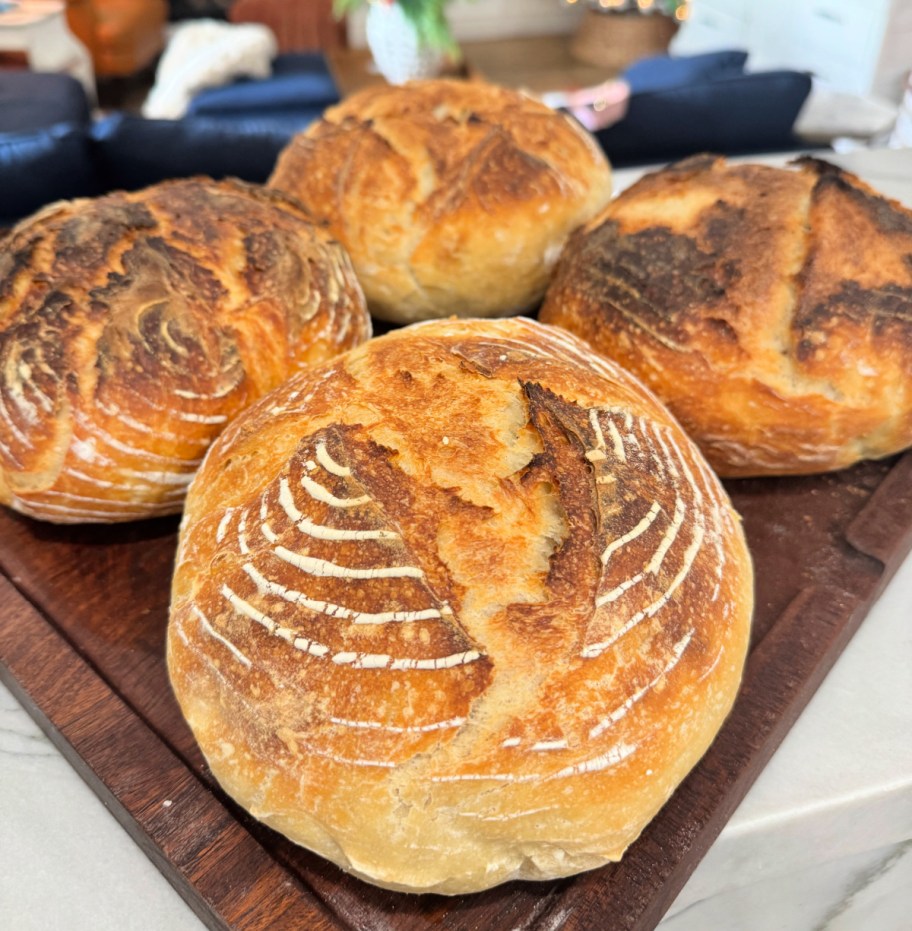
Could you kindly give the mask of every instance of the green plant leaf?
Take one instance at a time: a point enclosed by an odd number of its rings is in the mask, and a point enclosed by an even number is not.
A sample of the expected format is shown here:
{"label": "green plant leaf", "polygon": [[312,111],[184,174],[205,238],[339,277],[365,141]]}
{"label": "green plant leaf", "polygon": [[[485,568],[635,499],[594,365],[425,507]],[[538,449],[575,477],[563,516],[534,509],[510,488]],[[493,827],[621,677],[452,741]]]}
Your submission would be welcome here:
{"label": "green plant leaf", "polygon": [[[430,47],[442,49],[458,61],[461,56],[459,47],[453,36],[450,26],[445,14],[445,7],[450,0],[396,0],[408,21],[414,25],[421,43]],[[370,0],[333,0],[333,14],[339,18],[368,4]]]}
{"label": "green plant leaf", "polygon": [[338,19],[340,19],[350,12],[357,10],[361,6],[366,5],[367,0],[333,0],[332,8],[334,16]]}

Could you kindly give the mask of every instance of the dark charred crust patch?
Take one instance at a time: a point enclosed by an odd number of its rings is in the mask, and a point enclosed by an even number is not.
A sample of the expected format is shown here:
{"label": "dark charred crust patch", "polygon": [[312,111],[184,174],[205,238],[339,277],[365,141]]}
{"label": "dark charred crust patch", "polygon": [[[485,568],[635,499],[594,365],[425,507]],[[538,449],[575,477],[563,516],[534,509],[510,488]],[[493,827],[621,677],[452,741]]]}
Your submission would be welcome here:
{"label": "dark charred crust patch", "polygon": [[664,170],[669,171],[685,173],[700,172],[711,169],[722,161],[722,157],[713,153],[699,153],[671,164]]}
{"label": "dark charred crust patch", "polygon": [[814,341],[806,337],[799,340],[796,345],[796,356],[797,360],[803,363],[807,362],[811,360],[817,348],[818,348]]}
{"label": "dark charred crust patch", "polygon": [[[38,241],[34,239],[15,251],[0,251],[0,305],[4,301],[9,299],[12,294],[13,287],[18,275],[27,269]],[[13,313],[16,308],[10,307],[8,312]],[[0,318],[0,327],[5,322]],[[12,245],[11,240],[6,245]]]}
{"label": "dark charred crust patch", "polygon": [[[160,237],[155,237],[148,240],[149,248],[158,252],[166,259],[170,270],[181,293],[200,299],[204,302],[213,305],[227,295],[226,289],[212,271],[198,262],[188,253],[170,244]],[[141,266],[133,261],[133,252],[124,256],[124,264],[129,274],[137,274]],[[183,291],[184,286],[190,290]]]}
{"label": "dark charred crust patch", "polygon": [[801,307],[795,317],[794,328],[796,333],[797,357],[801,362],[807,362],[826,341],[828,331],[838,329],[840,318],[869,329],[876,338],[887,332],[896,335],[898,326],[905,342],[912,347],[912,287],[903,287],[891,284],[875,290],[861,288],[855,281],[842,281],[838,291],[824,301]]}
{"label": "dark charred crust patch", "polygon": [[[43,302],[34,304],[28,313],[20,313],[8,328],[0,330],[0,396],[10,389],[9,378],[16,379],[18,373],[24,368],[28,370],[29,393],[39,392],[45,403],[58,404],[64,390],[76,391],[76,381],[71,376],[71,366],[66,349],[79,325],[78,309],[67,295],[60,291],[52,291],[45,296]],[[36,426],[20,421],[22,432],[27,433],[33,445],[48,425]],[[5,438],[8,445],[18,449],[20,445],[15,432]],[[17,421],[17,405],[6,404],[7,416]]]}
{"label": "dark charred crust patch", "polygon": [[[568,286],[584,289],[584,296],[594,304],[609,310],[614,307],[628,324],[641,322],[643,326],[682,345],[689,341],[688,329],[683,325],[703,308],[708,313],[725,298],[726,290],[739,276],[738,263],[732,260],[720,262],[717,252],[703,250],[694,238],[675,234],[665,227],[653,227],[628,236],[621,235],[616,221],[608,221],[577,242],[575,254],[561,269],[561,276],[579,282]],[[712,224],[714,237],[721,241],[724,230],[731,230],[737,226],[724,211],[722,215],[715,217]]]}
{"label": "dark charred crust patch", "polygon": [[260,230],[245,236],[243,242],[249,270],[260,272],[270,267],[275,261],[281,249],[274,230]]}
{"label": "dark charred crust patch", "polygon": [[16,346],[29,345],[40,351],[43,361],[53,370],[62,373],[65,364],[63,347],[76,327],[74,320],[78,315],[78,310],[69,295],[56,290],[47,294],[42,302],[28,313],[19,316],[14,325],[0,333],[0,356],[5,356],[7,351]]}
{"label": "dark charred crust patch", "polygon": [[[714,256],[723,257],[725,253],[731,247],[731,243],[743,238],[745,223],[748,218],[745,208],[736,206],[720,199],[715,204],[707,213],[705,225],[702,231],[702,237],[708,244]],[[723,269],[723,280],[731,280],[731,259],[725,264],[729,265],[729,270]]]}
{"label": "dark charred crust patch", "polygon": [[899,210],[893,202],[881,195],[868,192],[852,183],[849,175],[838,169],[820,176],[814,188],[812,196],[817,201],[830,190],[835,190],[849,198],[865,210],[882,233],[889,235],[912,236],[912,211]]}
{"label": "dark charred crust patch", "polygon": [[282,231],[265,229],[250,233],[243,240],[246,262],[243,272],[243,279],[252,294],[264,295],[273,292],[277,287],[286,289],[289,294],[300,289],[300,282],[306,279],[306,275],[302,275],[302,264],[294,242],[289,242],[290,237]]}
{"label": "dark charred crust patch", "polygon": [[146,232],[157,228],[158,223],[145,205],[121,201],[121,195],[112,195],[95,203],[94,208],[77,214],[63,223],[56,237],[53,273],[58,276],[82,276],[106,267],[109,263],[111,250],[131,231]]}
{"label": "dark charred crust patch", "polygon": [[99,369],[103,376],[114,376],[122,364],[128,363],[123,377],[128,377],[137,389],[160,390],[156,380],[164,373],[178,380],[222,373],[235,382],[241,377],[238,353],[232,339],[210,319],[207,309],[225,294],[224,288],[215,276],[186,253],[169,245],[157,237],[139,240],[123,257],[124,274],[110,274],[108,286],[91,291],[92,303],[105,313],[107,323],[97,345]]}
{"label": "dark charred crust patch", "polygon": [[600,575],[600,567],[592,541],[597,537],[598,505],[594,481],[584,459],[587,433],[592,432],[588,422],[588,413],[577,405],[565,400],[539,384],[524,382],[521,386],[527,401],[530,421],[541,437],[544,452],[530,462],[526,469],[543,469],[558,492],[568,525],[568,531],[564,540],[552,556],[548,582],[558,599],[578,599],[580,604],[593,604]]}

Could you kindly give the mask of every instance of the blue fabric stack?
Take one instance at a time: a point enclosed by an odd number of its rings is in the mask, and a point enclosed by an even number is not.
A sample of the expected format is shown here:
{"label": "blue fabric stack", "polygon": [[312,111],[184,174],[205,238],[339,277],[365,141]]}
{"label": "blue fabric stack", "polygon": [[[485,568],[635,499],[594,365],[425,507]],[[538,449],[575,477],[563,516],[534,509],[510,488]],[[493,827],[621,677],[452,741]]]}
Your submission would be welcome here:
{"label": "blue fabric stack", "polygon": [[220,121],[238,131],[257,131],[284,132],[289,136],[303,129],[321,115],[325,109],[339,101],[339,93],[323,55],[318,53],[293,53],[280,55],[273,61],[272,76],[266,79],[242,79],[225,86],[202,91],[192,100],[187,117],[201,117]]}
{"label": "blue fabric stack", "polygon": [[660,56],[638,61],[622,75],[631,89],[626,118],[595,134],[613,164],[617,167],[668,161],[707,151],[725,155],[734,155],[793,150],[801,146],[793,133],[793,125],[811,89],[811,76],[793,71],[746,72],[747,52],[731,50],[684,57]]}
{"label": "blue fabric stack", "polygon": [[[150,120],[122,112],[92,121],[82,87],[71,76],[0,71],[0,226],[9,224],[58,199],[93,195],[114,189],[135,189],[170,178],[203,174],[218,178],[230,176],[256,183],[265,182],[285,144],[340,98],[322,54],[279,55],[269,79],[243,80],[199,93],[182,120]],[[632,89],[626,118],[595,135],[615,166],[662,162],[704,151],[728,155],[790,150],[799,146],[792,134],[793,123],[810,90],[810,77],[793,72],[746,73],[745,52],[730,51],[680,58],[662,56],[638,62],[623,75]]]}
{"label": "blue fabric stack", "polygon": [[322,54],[287,54],[274,59],[272,76],[264,80],[241,80],[227,86],[200,92],[182,120],[151,120],[127,113],[117,113],[92,121],[82,86],[70,76],[17,71],[0,73],[0,226],[8,225],[57,199],[96,195],[112,189],[136,189],[170,178],[203,174],[216,178],[229,176],[256,183],[265,183],[279,154],[293,134],[305,128],[340,97]]}
{"label": "blue fabric stack", "polygon": [[25,71],[0,71],[0,225],[11,222],[56,199],[95,194],[99,188],[88,137],[91,120],[89,107],[82,85],[70,75],[37,73]]}

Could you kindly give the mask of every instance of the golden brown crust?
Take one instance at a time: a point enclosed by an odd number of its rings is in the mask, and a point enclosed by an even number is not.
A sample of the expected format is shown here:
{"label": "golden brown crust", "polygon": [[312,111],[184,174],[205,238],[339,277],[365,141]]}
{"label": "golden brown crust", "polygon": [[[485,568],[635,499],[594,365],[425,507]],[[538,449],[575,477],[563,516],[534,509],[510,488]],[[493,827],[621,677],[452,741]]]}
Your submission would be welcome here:
{"label": "golden brown crust", "polygon": [[600,209],[610,196],[610,172],[602,151],[577,123],[518,93],[476,82],[436,80],[395,87],[371,87],[348,98],[291,142],[278,161],[269,184],[299,197],[348,249],[374,315],[401,323],[442,316],[497,316],[529,309],[541,301],[550,271],[569,232]]}
{"label": "golden brown crust", "polygon": [[647,176],[614,201],[567,245],[539,318],[566,328],[643,378],[669,406],[722,475],[799,474],[842,468],[860,459],[888,455],[912,442],[912,211],[882,197],[857,178],[820,160],[800,158],[792,169],[740,164],[703,156]]}
{"label": "golden brown crust", "polygon": [[136,192],[56,204],[14,227],[0,254],[0,502],[35,517],[61,522],[116,521],[180,512],[187,483],[211,440],[234,415],[303,366],[327,358],[370,337],[370,322],[360,288],[342,248],[314,226],[301,206],[285,195],[239,182],[195,179],[169,182]]}
{"label": "golden brown crust", "polygon": [[254,815],[363,878],[391,888],[449,893],[480,889],[512,878],[551,879],[618,858],[706,749],[733,702],[745,656],[752,603],[751,567],[739,522],[715,476],[663,407],[632,378],[559,329],[515,319],[440,321],[398,330],[292,379],[236,420],[216,442],[190,489],[177,558],[168,641],[169,672],[177,698],[218,780]]}

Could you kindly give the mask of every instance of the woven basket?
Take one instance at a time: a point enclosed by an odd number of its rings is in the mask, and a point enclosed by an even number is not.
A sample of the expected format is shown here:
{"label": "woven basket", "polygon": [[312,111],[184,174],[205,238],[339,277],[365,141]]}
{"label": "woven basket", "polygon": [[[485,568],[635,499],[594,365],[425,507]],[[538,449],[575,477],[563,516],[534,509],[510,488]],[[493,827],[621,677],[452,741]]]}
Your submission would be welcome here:
{"label": "woven basket", "polygon": [[613,71],[620,71],[638,59],[665,52],[678,26],[671,18],[658,14],[646,15],[635,12],[600,12],[590,9],[585,14],[571,42],[570,52],[577,60]]}

